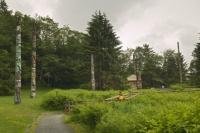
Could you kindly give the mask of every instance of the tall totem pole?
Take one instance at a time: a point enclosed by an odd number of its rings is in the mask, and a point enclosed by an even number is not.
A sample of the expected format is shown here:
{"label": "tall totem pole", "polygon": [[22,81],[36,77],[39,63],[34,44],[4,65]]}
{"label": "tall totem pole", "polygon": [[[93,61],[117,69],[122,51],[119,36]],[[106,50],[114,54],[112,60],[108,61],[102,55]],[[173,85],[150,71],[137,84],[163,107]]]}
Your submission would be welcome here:
{"label": "tall totem pole", "polygon": [[178,54],[178,64],[179,74],[180,84],[182,88],[183,79],[182,70],[181,58],[181,55],[179,46],[179,42],[177,42]]}
{"label": "tall totem pole", "polygon": [[32,44],[32,65],[31,80],[31,98],[35,98],[36,96],[36,22],[34,21],[33,25],[33,29]]}
{"label": "tall totem pole", "polygon": [[95,74],[94,61],[94,56],[95,55],[91,54],[91,80],[92,90],[95,90]]}
{"label": "tall totem pole", "polygon": [[16,104],[20,104],[21,102],[21,17],[19,16],[17,16],[17,21],[16,36],[16,58],[15,73],[15,87],[14,102]]}

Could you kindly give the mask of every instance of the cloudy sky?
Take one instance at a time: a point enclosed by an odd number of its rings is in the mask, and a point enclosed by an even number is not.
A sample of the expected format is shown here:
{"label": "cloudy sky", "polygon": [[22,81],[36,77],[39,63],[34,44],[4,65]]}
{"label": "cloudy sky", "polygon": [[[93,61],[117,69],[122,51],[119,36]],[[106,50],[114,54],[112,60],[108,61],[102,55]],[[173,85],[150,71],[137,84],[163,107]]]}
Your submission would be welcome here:
{"label": "cloudy sky", "polygon": [[92,14],[97,10],[100,10],[106,13],[108,18],[109,18],[122,42],[123,48],[134,48],[145,43],[147,43],[157,51],[155,52],[161,53],[165,50],[169,48],[176,49],[176,44],[178,40],[180,43],[181,50],[185,57],[188,62],[192,59],[191,54],[194,48],[195,44],[198,40],[198,34],[200,31],[200,10],[199,6],[200,4],[200,0],[6,0],[11,10],[18,10],[24,13],[32,15],[38,14],[43,16],[47,15],[51,17],[61,25],[68,25],[73,29],[81,31],[86,32],[87,23],[90,19]]}

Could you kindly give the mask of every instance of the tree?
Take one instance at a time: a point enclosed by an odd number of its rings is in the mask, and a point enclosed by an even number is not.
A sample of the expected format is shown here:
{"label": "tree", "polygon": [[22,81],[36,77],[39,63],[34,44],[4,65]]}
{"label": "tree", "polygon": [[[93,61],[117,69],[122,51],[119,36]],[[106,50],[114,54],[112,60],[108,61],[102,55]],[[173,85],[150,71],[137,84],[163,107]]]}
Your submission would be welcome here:
{"label": "tree", "polygon": [[137,47],[134,51],[134,56],[137,57],[137,64],[138,70],[141,74],[142,79],[142,83],[143,87],[160,87],[160,86],[163,82],[161,75],[162,69],[161,70],[162,61],[162,57],[158,55],[154,52],[152,48],[150,48],[148,44],[144,44],[143,47]]}
{"label": "tree", "polygon": [[176,54],[174,50],[168,49],[170,50],[166,50],[164,53],[164,61],[162,69],[163,69],[163,76],[164,82],[167,86],[168,85],[175,83],[178,83],[179,81],[178,65],[176,59]]}
{"label": "tree", "polygon": [[10,12],[8,9],[7,2],[6,4],[5,0],[0,0],[0,12],[1,16],[3,14],[9,14]]}
{"label": "tree", "polygon": [[16,26],[16,18],[11,15],[11,11],[9,11],[7,5],[4,0],[1,0],[0,3],[0,95],[9,95],[13,94],[14,90],[13,88],[14,84],[14,77],[15,71],[14,73],[15,59],[15,40],[16,30],[15,32]]}
{"label": "tree", "polygon": [[186,81],[187,65],[182,54],[181,53],[177,53],[173,50],[169,49],[164,52],[164,60],[162,68],[163,70],[163,78],[165,85],[169,86],[171,84],[179,83],[180,79],[179,70],[179,61],[180,63],[182,74],[183,81]]}
{"label": "tree", "polygon": [[91,20],[88,25],[88,36],[89,54],[93,54],[94,56],[95,71],[96,87],[98,89],[114,88],[118,87],[118,84],[120,80],[119,69],[120,71],[120,65],[118,64],[121,46],[120,48],[120,42],[116,34],[113,30],[113,28],[109,21],[106,17],[106,15],[100,12],[100,11],[98,12],[97,12],[93,15]]}
{"label": "tree", "polygon": [[190,81],[192,84],[193,85],[200,87],[200,43],[198,43],[197,42],[196,47],[193,52],[192,57],[193,55],[193,60],[191,61],[189,71],[190,69]]}

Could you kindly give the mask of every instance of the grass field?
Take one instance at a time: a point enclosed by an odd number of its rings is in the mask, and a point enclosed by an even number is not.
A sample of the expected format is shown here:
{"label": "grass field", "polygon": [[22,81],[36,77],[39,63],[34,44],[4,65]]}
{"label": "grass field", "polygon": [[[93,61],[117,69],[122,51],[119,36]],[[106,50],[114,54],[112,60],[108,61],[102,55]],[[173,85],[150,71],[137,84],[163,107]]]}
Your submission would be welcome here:
{"label": "grass field", "polygon": [[29,94],[30,93],[28,90],[24,90],[23,92],[22,90],[22,103],[18,105],[14,105],[13,102],[13,97],[11,96],[1,96],[0,99],[0,133],[22,133],[26,131],[26,130],[29,131],[34,120],[36,120],[39,115],[44,111],[40,106],[41,101],[42,97],[47,91],[48,90],[42,90],[38,91],[37,98],[35,99],[30,99]]}

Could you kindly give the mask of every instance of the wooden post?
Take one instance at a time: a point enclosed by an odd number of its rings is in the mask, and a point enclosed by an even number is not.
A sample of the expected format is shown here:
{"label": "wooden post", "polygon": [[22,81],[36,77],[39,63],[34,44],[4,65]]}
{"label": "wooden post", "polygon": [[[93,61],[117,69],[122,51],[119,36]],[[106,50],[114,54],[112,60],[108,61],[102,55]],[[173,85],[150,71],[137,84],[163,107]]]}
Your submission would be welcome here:
{"label": "wooden post", "polygon": [[35,98],[36,96],[36,24],[34,20],[33,29],[32,44],[32,66],[31,81],[31,98]]}
{"label": "wooden post", "polygon": [[182,70],[181,59],[181,55],[179,46],[179,42],[177,42],[178,54],[178,62],[179,74],[180,84],[182,88],[183,79],[182,76]]}
{"label": "wooden post", "polygon": [[17,21],[16,34],[16,57],[15,72],[15,87],[14,102],[16,104],[20,104],[21,102],[21,18],[19,17],[17,17]]}
{"label": "wooden post", "polygon": [[95,75],[94,62],[94,56],[95,55],[91,54],[91,80],[92,90],[95,90]]}

